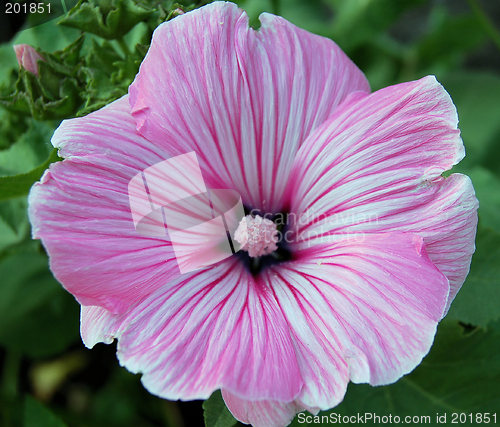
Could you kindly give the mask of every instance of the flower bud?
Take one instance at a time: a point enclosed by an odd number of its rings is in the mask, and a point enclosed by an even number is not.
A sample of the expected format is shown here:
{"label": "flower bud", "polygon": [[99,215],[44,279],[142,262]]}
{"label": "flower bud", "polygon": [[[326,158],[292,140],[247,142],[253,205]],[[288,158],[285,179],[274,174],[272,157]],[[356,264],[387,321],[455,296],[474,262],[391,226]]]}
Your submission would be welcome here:
{"label": "flower bud", "polygon": [[45,59],[31,46],[27,44],[18,44],[13,46],[14,48],[19,66],[36,75],[38,75],[38,61],[40,60],[45,61]]}

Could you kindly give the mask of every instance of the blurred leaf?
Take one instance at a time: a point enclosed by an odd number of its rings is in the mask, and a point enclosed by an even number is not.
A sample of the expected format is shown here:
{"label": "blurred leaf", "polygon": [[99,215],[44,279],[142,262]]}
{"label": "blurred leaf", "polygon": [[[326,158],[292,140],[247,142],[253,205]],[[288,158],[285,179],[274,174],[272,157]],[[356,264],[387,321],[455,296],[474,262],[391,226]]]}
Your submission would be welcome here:
{"label": "blurred leaf", "polygon": [[27,395],[25,399],[24,412],[24,420],[23,427],[63,427],[67,425],[63,422],[45,406],[40,402],[28,395]]}
{"label": "blurred leaf", "polygon": [[488,228],[484,228],[480,227],[476,239],[476,251],[472,259],[471,269],[466,281],[451,306],[448,317],[453,318],[472,325],[486,327],[496,320],[500,319],[500,306],[498,297],[500,288],[500,234]]}
{"label": "blurred leaf", "polygon": [[500,134],[499,106],[500,92],[500,77],[491,73],[469,72],[454,72],[442,77],[441,82],[450,94],[457,108],[459,117],[459,124],[466,149],[466,156],[458,166],[457,170],[467,170],[493,157],[496,164],[500,156],[500,150],[498,144],[498,138]]}
{"label": "blurred leaf", "polygon": [[[16,396],[10,396],[3,394],[0,397],[0,425],[3,427],[17,427],[22,425],[23,421],[24,401]],[[5,381],[5,378],[2,380]]]}
{"label": "blurred leaf", "polygon": [[11,71],[16,70],[18,66],[15,53],[12,45],[8,44],[4,44],[0,46],[0,62],[2,71],[0,74],[0,85],[7,84],[9,80],[9,78]]}
{"label": "blurred leaf", "polygon": [[[3,108],[0,108],[0,157],[2,156],[1,151],[7,149],[15,143],[21,136],[25,131],[27,126],[28,126],[26,117],[21,115],[16,114],[7,110]],[[1,164],[0,169],[1,171]]]}
{"label": "blurred leaf", "polygon": [[86,353],[80,351],[76,351],[71,353],[66,353],[62,356],[52,360],[39,362],[32,366],[29,372],[30,381],[33,394],[42,401],[49,401],[71,375],[74,375],[82,370],[87,363]]}
{"label": "blurred leaf", "polygon": [[481,43],[485,41],[486,37],[477,19],[470,15],[453,16],[443,13],[439,22],[435,23],[431,31],[417,43],[416,48],[421,68],[432,68],[435,74],[437,67],[457,65],[461,59],[462,60],[465,54],[475,48]]}
{"label": "blurred leaf", "polygon": [[[326,36],[331,36],[332,26],[334,19],[334,8],[324,0],[311,0],[307,1],[297,0],[287,0],[275,2],[269,0],[265,11],[281,15],[286,19],[306,30],[314,33]],[[261,9],[264,9],[264,2],[257,2],[254,6],[252,0],[245,2],[245,10],[248,7],[257,12],[256,5],[262,3]],[[279,3],[279,11],[274,10],[274,3]],[[257,15],[255,15],[254,22],[258,23]],[[260,10],[262,13],[264,10]]]}
{"label": "blurred leaf", "polygon": [[205,424],[206,427],[231,427],[237,425],[238,421],[234,418],[227,408],[222,397],[221,392],[217,389],[203,404]]}
{"label": "blurred leaf", "polygon": [[68,10],[75,6],[78,0],[65,0],[63,1],[51,1],[50,10],[46,3],[43,8],[43,12],[41,7],[40,10],[35,13],[28,14],[27,18],[24,24],[24,27],[27,28],[35,27],[41,25],[58,17],[63,15]]}
{"label": "blurred leaf", "polygon": [[41,178],[44,172],[49,166],[52,163],[60,160],[57,154],[57,149],[54,148],[46,161],[26,174],[20,174],[12,176],[8,176],[0,177],[0,201],[24,195],[27,195],[32,185]]}
{"label": "blurred leaf", "polygon": [[12,145],[8,149],[0,151],[0,176],[23,174],[30,171],[45,161],[53,150],[50,140],[54,130],[53,126],[45,122],[40,122],[33,120],[28,119],[21,121],[13,121],[12,126],[18,125],[23,127],[16,132],[12,129],[12,136],[17,138]]}
{"label": "blurred leaf", "polygon": [[46,256],[37,250],[38,244],[32,242],[9,252],[3,252],[0,261],[0,275],[2,282],[0,289],[0,344],[33,357],[45,357],[56,354],[64,349],[79,338],[78,329],[78,305],[74,300],[55,280],[47,267],[48,261]]}
{"label": "blurred leaf", "polygon": [[[124,369],[119,368],[116,363],[116,357],[114,348],[99,349],[109,355],[112,368],[99,362],[99,367],[105,376],[105,381],[96,391],[85,390],[93,394],[88,413],[89,417],[84,425],[95,426],[139,426],[143,427],[154,426],[176,427],[182,424],[182,418],[179,423],[179,417],[169,424],[169,417],[176,406],[176,402],[170,402],[149,394],[142,384],[138,375],[134,375]],[[98,348],[94,348],[89,356],[94,358],[99,357]],[[89,369],[95,370],[97,366],[89,366]],[[80,389],[81,393],[86,391]]]}
{"label": "blurred leaf", "polygon": [[18,233],[22,225],[24,219],[23,217],[27,207],[25,198],[22,197],[7,201],[0,202],[0,219],[4,221],[7,226],[11,228],[12,231]]}
{"label": "blurred leaf", "polygon": [[[500,379],[500,331],[485,331],[477,329],[467,334],[456,322],[443,322],[439,327],[435,342],[430,352],[413,372],[392,385],[375,387],[366,384],[360,385],[350,384],[343,402],[330,412],[345,415],[375,413],[380,416],[392,414],[392,416],[419,415],[429,415],[434,422],[436,413],[448,413],[448,420],[451,412],[495,412],[500,404],[500,390],[498,386]],[[298,424],[297,416],[291,425],[295,426],[312,424]]]}
{"label": "blurred leaf", "polygon": [[387,30],[406,10],[413,8],[425,2],[427,0],[399,0],[396,2],[392,0],[331,0],[327,1],[333,6],[335,16],[331,35],[336,42],[340,44],[343,48],[349,50],[371,40],[373,38]]}
{"label": "blurred leaf", "polygon": [[23,197],[0,202],[0,252],[8,247],[19,243],[28,236],[29,226],[26,209],[27,205],[25,196]]}
{"label": "blurred leaf", "polygon": [[472,180],[476,195],[479,201],[479,214],[480,224],[484,227],[490,227],[500,234],[500,179],[490,171],[483,167],[477,166],[466,172]]}
{"label": "blurred leaf", "polygon": [[80,0],[76,6],[70,10],[70,12],[60,20],[60,24],[79,29],[83,31],[92,33],[104,38],[113,39],[121,37],[129,31],[138,23],[143,21],[151,16],[152,11],[144,8],[132,0]]}
{"label": "blurred leaf", "polygon": [[[260,21],[259,23],[258,17],[261,13],[266,12],[273,12],[272,7],[271,0],[238,0],[234,2],[238,4],[238,6],[246,11],[249,17],[249,23],[252,27],[257,28],[260,26]],[[296,19],[289,14],[294,14],[294,7],[295,3],[299,4],[301,2],[294,0],[287,0],[282,3],[286,3],[286,6],[282,12],[284,17],[292,22]],[[306,28],[307,25],[302,28]]]}
{"label": "blurred leaf", "polygon": [[11,50],[13,44],[28,44],[40,50],[51,52],[62,50],[67,46],[72,43],[80,36],[80,32],[75,29],[57,25],[57,20],[52,20],[41,25],[35,26],[21,31],[16,34],[9,47]]}

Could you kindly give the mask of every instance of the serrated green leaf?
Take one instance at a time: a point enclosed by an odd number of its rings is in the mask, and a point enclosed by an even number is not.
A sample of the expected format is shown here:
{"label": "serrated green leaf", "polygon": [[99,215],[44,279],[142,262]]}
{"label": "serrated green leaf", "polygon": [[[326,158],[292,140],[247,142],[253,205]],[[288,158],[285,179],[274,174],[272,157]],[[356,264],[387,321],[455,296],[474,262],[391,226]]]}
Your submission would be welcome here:
{"label": "serrated green leaf", "polygon": [[39,180],[44,172],[49,166],[52,163],[60,160],[57,154],[57,150],[53,149],[46,161],[39,166],[27,173],[9,176],[0,177],[0,200],[6,200],[28,194],[29,190],[34,183]]}
{"label": "serrated green leaf", "polygon": [[112,43],[106,40],[102,43],[92,40],[85,58],[86,65],[82,72],[86,80],[86,85],[85,102],[78,112],[77,116],[83,116],[104,106],[127,93],[128,87],[133,80],[143,57],[138,54],[134,51],[124,61]]}
{"label": "serrated green leaf", "polygon": [[73,116],[81,103],[80,89],[83,84],[78,78],[81,67],[79,52],[83,44],[83,37],[80,37],[64,49],[54,53],[39,51],[44,60],[38,61],[38,76],[26,70],[20,68],[14,91],[9,87],[3,87],[0,94],[0,104],[10,110],[31,116],[37,120],[58,119]]}
{"label": "serrated green leaf", "polygon": [[238,424],[238,422],[232,415],[227,408],[224,402],[220,391],[215,391],[203,404],[205,427],[232,427]]}
{"label": "serrated green leaf", "polygon": [[500,234],[491,229],[480,227],[476,238],[476,244],[477,248],[472,260],[470,272],[465,282],[452,304],[447,317],[456,319],[468,324],[479,326],[487,327],[492,323],[500,318],[500,306],[499,302],[500,282],[500,265],[498,261],[500,258]]}
{"label": "serrated green leaf", "polygon": [[106,0],[97,2],[93,0],[80,0],[76,6],[70,10],[70,12],[60,20],[60,24],[79,29],[83,31],[92,33],[107,39],[113,39],[120,38],[133,28],[136,24],[145,20],[151,16],[152,11],[144,8],[132,0]]}
{"label": "serrated green leaf", "polygon": [[[500,379],[500,332],[492,330],[488,331],[477,329],[467,334],[456,322],[443,322],[439,327],[435,342],[429,354],[413,372],[392,385],[375,387],[367,385],[350,384],[343,402],[330,412],[343,415],[352,415],[368,413],[374,413],[380,416],[392,414],[402,417],[408,415],[428,415],[435,424],[436,413],[448,413],[448,421],[452,412],[496,412],[500,404],[500,390],[498,386]],[[292,426],[332,425],[322,424],[299,423],[296,416]],[[328,415],[329,411],[321,413]]]}
{"label": "serrated green leaf", "polygon": [[24,420],[23,427],[64,427],[67,425],[62,421],[43,404],[32,397],[27,395],[25,399],[24,406]]}

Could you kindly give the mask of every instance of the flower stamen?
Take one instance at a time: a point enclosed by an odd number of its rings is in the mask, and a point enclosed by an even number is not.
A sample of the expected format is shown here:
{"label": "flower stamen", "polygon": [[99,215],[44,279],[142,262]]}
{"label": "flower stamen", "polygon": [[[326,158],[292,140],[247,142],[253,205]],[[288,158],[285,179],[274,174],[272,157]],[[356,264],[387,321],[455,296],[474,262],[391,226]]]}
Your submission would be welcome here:
{"label": "flower stamen", "polygon": [[277,250],[278,236],[278,232],[275,222],[257,215],[246,215],[240,222],[234,234],[234,240],[241,244],[241,249],[247,251],[250,257],[258,257],[270,254]]}

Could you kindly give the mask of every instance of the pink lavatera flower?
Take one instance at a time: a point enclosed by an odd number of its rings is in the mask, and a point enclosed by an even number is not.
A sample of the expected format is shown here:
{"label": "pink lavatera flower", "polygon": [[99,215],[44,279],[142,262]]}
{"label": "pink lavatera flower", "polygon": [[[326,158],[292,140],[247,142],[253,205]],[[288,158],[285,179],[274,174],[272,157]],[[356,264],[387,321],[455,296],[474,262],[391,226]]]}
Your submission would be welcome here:
{"label": "pink lavatera flower", "polygon": [[[167,399],[207,399],[215,389],[222,389],[224,400],[237,419],[258,426],[285,426],[298,411],[328,409],[341,402],[349,381],[379,385],[392,383],[416,367],[429,350],[437,327],[467,275],[474,247],[477,201],[469,178],[460,174],[442,175],[465,156],[457,125],[457,113],[449,96],[433,76],[371,92],[363,74],[332,41],[301,30],[280,17],[262,13],[260,30],[249,28],[247,15],[233,4],[217,2],[164,23],[154,33],[152,44],[128,95],[85,117],[64,121],[51,139],[64,161],[52,165],[31,191],[29,212],[35,238],[40,238],[49,254],[53,275],[82,303],[81,334],[86,347],[118,339],[118,361],[130,371],[142,373],[142,382],[150,392]],[[140,236],[134,229],[126,186],[135,174],[160,161],[195,150],[208,188],[237,189],[255,227],[240,237],[244,250],[208,268],[180,275],[169,238]],[[276,217],[287,218],[285,226],[277,226]],[[277,241],[277,231],[288,238]]]}

